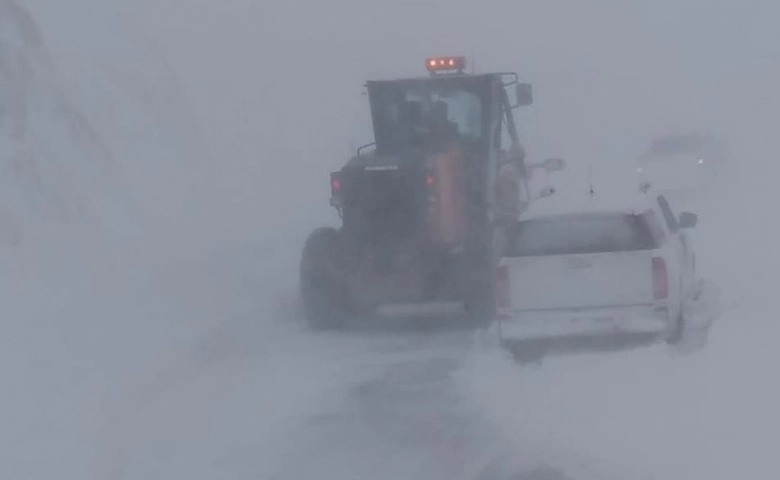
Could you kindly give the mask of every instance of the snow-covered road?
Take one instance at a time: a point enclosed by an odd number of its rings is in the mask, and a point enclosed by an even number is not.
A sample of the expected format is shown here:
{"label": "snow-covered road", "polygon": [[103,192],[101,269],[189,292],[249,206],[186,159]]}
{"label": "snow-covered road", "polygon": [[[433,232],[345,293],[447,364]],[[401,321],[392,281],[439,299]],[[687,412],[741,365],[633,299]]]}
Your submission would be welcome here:
{"label": "snow-covered road", "polygon": [[[180,374],[141,405],[119,412],[115,429],[105,439],[103,459],[119,461],[110,468],[122,478],[354,479],[549,479],[570,477],[533,476],[535,472],[549,475],[578,467],[579,479],[625,477],[590,475],[588,466],[547,449],[542,456],[538,448],[513,451],[505,435],[477,403],[467,404],[459,375],[473,352],[471,334],[457,327],[422,329],[406,326],[350,334],[313,336],[291,333],[269,345],[245,328],[232,332],[230,338],[209,337],[194,349],[206,358],[179,352],[199,365],[173,362]],[[254,352],[236,345],[251,339],[267,346]]]}
{"label": "snow-covered road", "polygon": [[[143,368],[125,370],[106,399],[96,436],[95,479],[231,478],[242,479],[449,479],[488,480],[519,479],[625,479],[631,470],[618,471],[608,462],[594,463],[566,445],[523,434],[520,444],[510,416],[525,410],[504,408],[526,379],[512,377],[524,371],[507,357],[477,348],[472,333],[455,321],[439,318],[391,320],[341,333],[311,333],[274,298],[287,292],[283,280],[265,292],[269,273],[281,279],[287,249],[275,250],[262,243],[219,252],[205,262],[170,262],[166,275],[155,275],[157,296],[186,307],[165,323],[169,344],[155,342],[157,354],[144,356]],[[495,389],[506,380],[503,393]],[[507,415],[505,422],[494,415]]]}

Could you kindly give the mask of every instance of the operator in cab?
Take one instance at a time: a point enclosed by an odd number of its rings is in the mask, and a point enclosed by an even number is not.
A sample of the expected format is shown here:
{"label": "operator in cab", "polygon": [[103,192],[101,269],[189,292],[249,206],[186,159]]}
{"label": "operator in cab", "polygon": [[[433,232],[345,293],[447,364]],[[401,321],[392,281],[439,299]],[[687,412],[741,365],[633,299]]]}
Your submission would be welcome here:
{"label": "operator in cab", "polygon": [[429,146],[436,150],[445,149],[460,138],[457,125],[453,122],[449,120],[448,106],[446,102],[439,100],[433,103],[429,112],[428,131],[428,142]]}
{"label": "operator in cab", "polygon": [[424,104],[419,101],[406,101],[403,105],[399,118],[395,144],[418,148],[423,148],[435,151],[447,150],[450,145],[459,139],[459,132],[456,124],[450,120],[447,103],[439,100],[432,103],[426,112]]}

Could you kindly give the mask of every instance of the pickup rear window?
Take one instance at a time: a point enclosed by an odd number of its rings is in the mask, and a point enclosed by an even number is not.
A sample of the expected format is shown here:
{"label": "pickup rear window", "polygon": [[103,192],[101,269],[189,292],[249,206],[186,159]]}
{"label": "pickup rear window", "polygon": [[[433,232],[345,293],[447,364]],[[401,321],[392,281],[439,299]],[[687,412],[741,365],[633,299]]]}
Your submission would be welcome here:
{"label": "pickup rear window", "polygon": [[508,256],[535,256],[598,253],[647,250],[658,248],[663,240],[663,233],[654,212],[650,210],[643,214],[599,213],[553,216],[521,221],[510,235]]}

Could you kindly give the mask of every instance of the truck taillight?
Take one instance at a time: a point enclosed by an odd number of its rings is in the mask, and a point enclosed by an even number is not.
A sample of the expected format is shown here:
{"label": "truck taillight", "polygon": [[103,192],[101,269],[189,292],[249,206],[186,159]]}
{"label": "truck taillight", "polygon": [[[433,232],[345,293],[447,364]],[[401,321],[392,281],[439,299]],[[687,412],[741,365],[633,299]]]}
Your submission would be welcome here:
{"label": "truck taillight", "polygon": [[652,257],[652,265],[653,285],[654,299],[657,300],[666,299],[668,296],[668,276],[665,259],[661,257]]}

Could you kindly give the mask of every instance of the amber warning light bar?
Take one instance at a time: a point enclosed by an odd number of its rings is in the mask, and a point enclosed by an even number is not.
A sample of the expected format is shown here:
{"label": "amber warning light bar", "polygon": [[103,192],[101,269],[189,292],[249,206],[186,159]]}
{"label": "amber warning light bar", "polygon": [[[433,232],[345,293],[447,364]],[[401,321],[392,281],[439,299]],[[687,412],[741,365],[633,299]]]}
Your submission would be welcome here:
{"label": "amber warning light bar", "polygon": [[463,56],[456,56],[454,57],[431,57],[426,60],[426,67],[431,74],[450,72],[455,72],[462,73],[466,67],[466,58]]}

